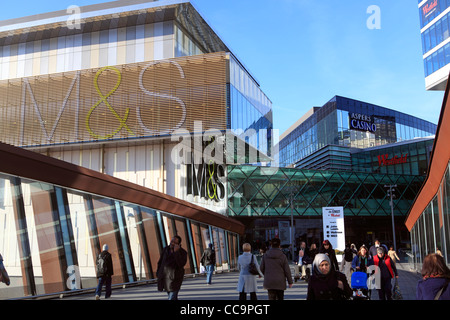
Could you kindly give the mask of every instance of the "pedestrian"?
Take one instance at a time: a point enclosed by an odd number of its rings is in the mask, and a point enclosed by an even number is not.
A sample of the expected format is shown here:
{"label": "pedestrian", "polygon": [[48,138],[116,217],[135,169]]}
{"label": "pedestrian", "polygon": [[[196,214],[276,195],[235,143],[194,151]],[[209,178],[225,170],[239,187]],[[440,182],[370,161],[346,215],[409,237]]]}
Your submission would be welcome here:
{"label": "pedestrian", "polygon": [[426,256],[424,259],[421,272],[422,278],[417,285],[416,296],[417,300],[450,300],[450,286],[448,286],[450,279],[450,271],[445,262],[443,257],[435,253],[433,253]]}
{"label": "pedestrian", "polygon": [[107,299],[111,297],[112,291],[111,285],[112,285],[113,266],[112,257],[108,250],[109,250],[108,244],[104,244],[102,248],[102,252],[98,255],[96,263],[96,271],[98,280],[98,284],[95,293],[95,299],[100,300],[103,285],[105,285],[105,298]]}
{"label": "pedestrian", "polygon": [[358,250],[356,249],[356,245],[352,243],[351,245],[351,249],[354,255],[357,255]]}
{"label": "pedestrian", "polygon": [[359,250],[357,254],[354,258],[352,262],[352,267],[354,271],[367,273],[367,267],[373,265],[373,260],[371,256],[370,256],[366,246],[362,245]]}
{"label": "pedestrian", "polygon": [[345,275],[342,273],[333,269],[329,256],[320,252],[315,257],[313,264],[313,273],[308,283],[307,300],[345,300],[350,298],[352,294],[352,290],[349,285]]}
{"label": "pedestrian", "polygon": [[286,280],[288,283],[290,288],[293,286],[293,281],[288,261],[286,255],[280,250],[280,239],[274,238],[272,241],[272,246],[263,257],[260,268],[264,276],[264,288],[268,290],[268,300],[284,300],[284,292],[286,289]]}
{"label": "pedestrian", "polygon": [[[307,257],[305,262],[308,264],[312,265],[312,264],[317,253],[319,253],[319,251],[317,248],[317,247],[316,243],[312,243],[309,249],[309,250],[306,251],[306,255]],[[305,257],[302,259],[305,260]]]}
{"label": "pedestrian", "polygon": [[322,242],[322,243],[319,253],[323,253],[329,256],[332,268],[336,271],[339,271],[339,267],[336,256],[335,251],[332,246],[329,240],[327,239]]}
{"label": "pedestrian", "polygon": [[400,259],[397,254],[393,247],[394,246],[390,246],[388,253],[389,257],[390,257],[392,262],[395,264],[396,264],[396,261],[400,261]]}
{"label": "pedestrian", "polygon": [[214,244],[210,243],[203,253],[201,258],[201,262],[205,268],[207,276],[206,281],[207,285],[211,285],[212,281],[212,277],[215,267],[216,261],[215,250],[213,249],[213,245]]}
{"label": "pedestrian", "polygon": [[374,243],[374,245],[372,245],[369,249],[369,254],[373,259],[377,254],[377,248],[381,247],[380,246],[380,242],[377,238]]}
{"label": "pedestrian", "polygon": [[303,261],[303,258],[307,259],[306,258],[306,244],[303,240],[300,244],[299,252],[298,252],[296,264],[297,264],[299,270],[299,274],[301,271],[301,278],[303,281],[306,277],[306,271],[307,263],[304,263],[308,261]]}
{"label": "pedestrian", "polygon": [[398,278],[397,270],[395,264],[391,260],[389,256],[385,253],[385,249],[381,246],[377,248],[377,255],[373,257],[373,261],[374,265],[378,266],[378,270],[375,272],[379,272],[380,284],[381,288],[378,288],[379,300],[392,300],[392,285],[391,281],[394,277]]}
{"label": "pedestrian", "polygon": [[345,274],[346,277],[349,283],[350,284],[351,284],[352,264],[353,259],[356,255],[353,252],[350,244],[347,244],[342,258],[341,267],[340,271]]}
{"label": "pedestrian", "polygon": [[243,243],[243,254],[238,257],[238,269],[240,270],[238,283],[237,290],[239,293],[239,300],[246,300],[247,294],[248,292],[250,295],[250,300],[257,300],[257,293],[256,295],[257,287],[257,282],[256,275],[251,274],[249,271],[249,266],[253,258],[253,262],[256,266],[260,274],[259,277],[263,277],[262,276],[259,265],[255,256],[251,252],[251,245],[248,243]]}
{"label": "pedestrian", "polygon": [[187,252],[182,248],[181,244],[182,238],[176,235],[172,239],[169,245],[164,248],[157,264],[157,268],[158,290],[161,291],[165,290],[167,292],[169,300],[178,300],[178,294],[182,284],[185,272],[184,267],[187,262]]}

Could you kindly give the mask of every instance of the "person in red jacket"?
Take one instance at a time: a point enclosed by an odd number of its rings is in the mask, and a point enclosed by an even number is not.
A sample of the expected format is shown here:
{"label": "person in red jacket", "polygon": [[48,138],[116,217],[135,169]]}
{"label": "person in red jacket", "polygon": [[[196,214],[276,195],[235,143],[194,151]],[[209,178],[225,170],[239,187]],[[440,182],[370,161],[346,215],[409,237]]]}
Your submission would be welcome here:
{"label": "person in red jacket", "polygon": [[386,253],[384,247],[377,247],[377,255],[373,256],[373,261],[374,265],[378,266],[377,272],[379,272],[380,282],[381,288],[378,288],[379,300],[392,300],[392,286],[391,279],[398,278],[397,270],[395,264],[391,261],[390,257]]}

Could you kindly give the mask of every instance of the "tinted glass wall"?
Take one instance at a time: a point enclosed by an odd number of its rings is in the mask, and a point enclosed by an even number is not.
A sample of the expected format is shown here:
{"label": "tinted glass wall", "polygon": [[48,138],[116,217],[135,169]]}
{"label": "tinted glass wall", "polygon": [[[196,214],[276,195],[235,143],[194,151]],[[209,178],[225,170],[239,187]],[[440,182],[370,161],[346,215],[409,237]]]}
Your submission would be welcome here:
{"label": "tinted glass wall", "polygon": [[450,48],[448,43],[442,46],[441,43],[445,42],[450,36],[450,12],[447,11],[450,6],[450,0],[429,0],[419,7],[420,24],[420,28],[423,29],[421,33],[422,41],[422,46],[424,57],[424,71],[426,77],[433,73],[444,66],[450,63]]}
{"label": "tinted glass wall", "polygon": [[399,216],[406,216],[425,178],[421,176],[388,174],[359,173],[342,171],[334,171],[246,166],[228,166],[228,204],[230,216],[247,217],[275,217],[284,216],[289,217],[292,211],[293,216],[310,217],[322,217],[322,207],[344,206],[345,216],[361,216],[390,217],[391,213],[390,200],[384,185],[397,184],[394,203],[394,215]]}
{"label": "tinted glass wall", "polygon": [[[227,128],[232,130],[236,135],[241,137],[248,143],[262,152],[267,153],[272,141],[270,132],[273,128],[272,107],[272,103],[260,88],[258,83],[238,61],[230,54],[229,65],[229,81],[227,97],[228,115],[228,124]],[[260,129],[265,129],[268,133],[267,138],[258,134]],[[253,135],[247,135],[251,131],[257,133]]]}
{"label": "tinted glass wall", "polygon": [[428,167],[434,142],[434,138],[429,140],[407,143],[400,143],[395,145],[391,145],[384,148],[372,148],[359,152],[352,153],[351,159],[353,171],[364,172],[413,175],[427,175]]}
{"label": "tinted glass wall", "polygon": [[[360,101],[338,96],[336,96],[327,103],[280,141],[280,165],[287,166],[296,162],[324,147],[329,144],[358,148],[367,148],[422,137],[434,135],[436,131],[436,125],[418,118],[393,110]],[[377,129],[373,132],[352,129],[350,117],[352,114],[356,114],[370,117]]]}
{"label": "tinted glass wall", "polygon": [[415,224],[411,232],[411,240],[412,244],[411,259],[416,270],[420,271],[422,266],[423,260],[428,254],[438,252],[442,253],[447,264],[450,264],[450,177],[448,168],[442,180],[437,194],[428,205]]}
{"label": "tinted glass wall", "polygon": [[216,227],[153,209],[95,195],[62,188],[49,184],[2,174],[0,178],[0,253],[4,259],[3,263],[9,275],[12,283],[8,286],[0,282],[0,299],[39,295],[92,288],[96,287],[95,261],[103,245],[108,244],[113,260],[114,268],[113,285],[156,278],[157,263],[162,249],[175,234],[182,238],[182,246],[188,253],[188,261],[185,267],[186,274],[198,273],[200,268],[199,260],[204,249],[212,242],[218,254],[216,265],[218,270],[229,270],[235,268],[238,254],[238,235]]}

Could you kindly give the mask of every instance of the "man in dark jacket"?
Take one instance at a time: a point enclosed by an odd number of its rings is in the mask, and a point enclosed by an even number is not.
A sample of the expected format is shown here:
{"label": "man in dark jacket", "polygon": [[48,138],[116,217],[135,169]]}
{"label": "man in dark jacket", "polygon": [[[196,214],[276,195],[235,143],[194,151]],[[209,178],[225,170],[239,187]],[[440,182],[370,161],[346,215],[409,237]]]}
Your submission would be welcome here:
{"label": "man in dark jacket", "polygon": [[288,283],[290,288],[292,287],[293,281],[288,261],[286,255],[280,250],[280,239],[276,238],[272,240],[272,246],[263,256],[261,263],[260,269],[264,276],[264,288],[268,290],[268,300],[284,300],[284,292],[286,289],[286,280]]}
{"label": "man in dark jacket", "polygon": [[98,300],[100,299],[103,285],[105,285],[106,289],[105,296],[106,299],[110,297],[112,292],[111,286],[112,282],[113,268],[112,257],[108,250],[109,249],[107,244],[103,244],[103,250],[97,258],[97,271],[98,285],[95,294],[96,294],[95,299]]}
{"label": "man in dark jacket", "polygon": [[203,253],[201,258],[201,262],[205,267],[207,275],[206,281],[207,285],[211,285],[212,275],[213,274],[216,261],[215,252],[213,248],[213,244],[211,242],[208,247]]}
{"label": "man in dark jacket", "polygon": [[392,262],[389,256],[385,253],[385,249],[382,247],[377,247],[377,255],[373,257],[373,261],[374,265],[378,266],[379,270],[380,283],[381,287],[378,290],[379,296],[379,300],[392,300],[392,286],[391,279],[395,277],[398,278],[398,275],[395,263]]}
{"label": "man in dark jacket", "polygon": [[181,237],[177,236],[174,236],[171,241],[169,246],[163,249],[163,251],[158,262],[157,270],[158,286],[158,290],[161,291],[165,290],[168,294],[169,300],[178,300],[178,293],[181,287],[184,276],[184,267],[187,262],[187,253],[181,246]]}

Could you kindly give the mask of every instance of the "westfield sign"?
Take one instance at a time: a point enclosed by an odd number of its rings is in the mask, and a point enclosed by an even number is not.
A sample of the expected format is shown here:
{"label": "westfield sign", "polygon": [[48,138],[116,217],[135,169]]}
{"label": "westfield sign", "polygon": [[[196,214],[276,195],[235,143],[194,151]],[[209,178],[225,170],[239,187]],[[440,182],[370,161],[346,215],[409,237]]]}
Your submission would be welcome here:
{"label": "westfield sign", "polygon": [[383,154],[385,155],[378,155],[378,162],[380,167],[384,166],[388,166],[400,164],[407,163],[408,154],[405,154],[399,157],[400,156],[395,156],[389,159],[389,155],[387,154]]}
{"label": "westfield sign", "polygon": [[438,4],[438,0],[435,0],[431,2],[424,5],[422,9],[425,16],[429,14],[433,9],[437,8]]}

